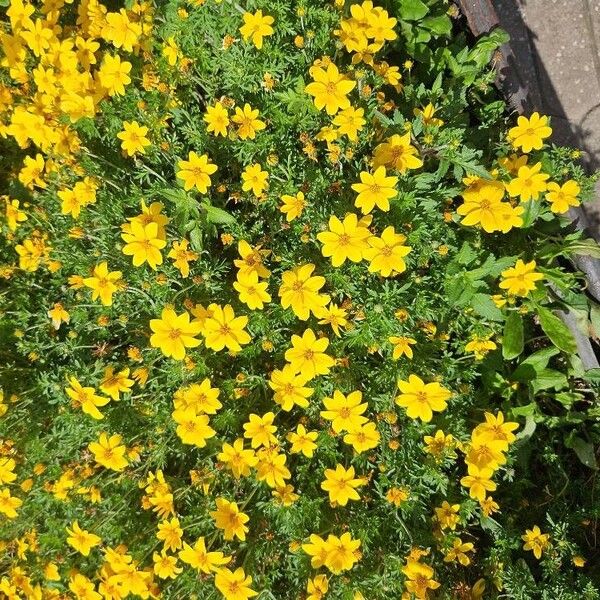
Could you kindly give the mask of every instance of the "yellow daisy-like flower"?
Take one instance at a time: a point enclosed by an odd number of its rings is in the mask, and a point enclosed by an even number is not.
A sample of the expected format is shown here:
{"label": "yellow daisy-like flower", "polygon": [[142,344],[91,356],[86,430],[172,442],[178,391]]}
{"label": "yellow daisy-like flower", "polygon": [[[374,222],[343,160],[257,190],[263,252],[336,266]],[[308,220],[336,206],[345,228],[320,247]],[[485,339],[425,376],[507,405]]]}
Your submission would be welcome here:
{"label": "yellow daisy-like flower", "polygon": [[272,27],[274,20],[273,16],[263,15],[262,10],[258,10],[254,13],[246,12],[243,16],[244,23],[240,28],[240,32],[244,40],[252,39],[252,43],[260,50],[263,46],[263,38],[272,35],[274,31]]}

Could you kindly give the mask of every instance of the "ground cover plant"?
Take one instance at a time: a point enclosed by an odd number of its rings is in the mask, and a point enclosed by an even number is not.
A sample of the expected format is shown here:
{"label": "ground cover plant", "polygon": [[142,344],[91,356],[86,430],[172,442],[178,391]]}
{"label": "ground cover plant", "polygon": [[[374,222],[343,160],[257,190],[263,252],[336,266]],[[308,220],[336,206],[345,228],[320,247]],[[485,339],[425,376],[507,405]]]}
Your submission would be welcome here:
{"label": "ground cover plant", "polygon": [[572,258],[600,254],[595,243],[573,228],[567,212],[592,196],[593,181],[578,164],[578,150],[555,147],[546,115],[511,115],[494,86],[494,54],[507,37],[500,30],[473,41],[453,4],[440,0],[342,1],[216,0],[104,3],[95,0],[0,1],[0,188],[2,208],[0,255],[0,594],[1,598],[322,599],[459,598],[600,598],[597,473],[599,370],[585,367],[559,311],[571,311],[583,335],[596,339],[600,312]]}

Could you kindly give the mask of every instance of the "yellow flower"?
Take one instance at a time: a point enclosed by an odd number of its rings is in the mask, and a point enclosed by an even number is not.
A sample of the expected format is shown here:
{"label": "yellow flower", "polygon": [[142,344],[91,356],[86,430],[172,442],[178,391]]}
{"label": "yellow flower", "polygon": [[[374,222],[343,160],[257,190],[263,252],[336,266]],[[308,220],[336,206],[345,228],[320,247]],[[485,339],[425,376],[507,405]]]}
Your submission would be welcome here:
{"label": "yellow flower", "polygon": [[22,500],[16,497],[12,496],[8,488],[0,488],[0,513],[6,516],[9,520],[17,517],[17,510],[22,504]]}
{"label": "yellow flower", "polygon": [[174,517],[170,520],[165,520],[158,524],[157,538],[163,542],[163,549],[172,551],[181,548],[182,544],[181,538],[183,534],[183,530],[181,529],[179,519]]}
{"label": "yellow flower", "polygon": [[300,423],[297,427],[295,432],[291,431],[287,434],[286,438],[292,445],[290,449],[290,453],[301,453],[308,458],[312,458],[314,454],[314,450],[318,447],[316,441],[318,437],[318,432],[314,431],[307,431],[305,427]]}
{"label": "yellow flower", "polygon": [[500,443],[500,448],[505,451],[508,450],[509,444],[515,441],[516,437],[513,432],[518,428],[518,423],[512,422],[505,422],[503,413],[499,411],[497,415],[488,412],[484,412],[485,422],[476,426],[472,433],[472,440],[474,443],[491,442]]}
{"label": "yellow flower", "polygon": [[401,488],[395,487],[391,487],[386,494],[386,500],[397,507],[399,507],[410,498],[410,493],[408,489],[403,487]]}
{"label": "yellow flower", "polygon": [[290,363],[292,370],[296,373],[303,373],[309,380],[318,375],[325,375],[335,363],[334,359],[325,353],[330,341],[325,337],[317,339],[312,329],[306,329],[302,336],[296,335],[292,335],[291,341],[292,345],[285,353],[285,359]]}
{"label": "yellow flower", "polygon": [[389,200],[397,195],[397,191],[395,188],[398,182],[398,178],[393,176],[386,176],[386,170],[385,166],[379,166],[372,174],[364,171],[360,172],[360,177],[361,183],[352,184],[352,189],[359,194],[355,201],[355,206],[361,209],[362,213],[366,214],[371,212],[375,206],[384,211],[389,211],[390,207]]}
{"label": "yellow flower", "polygon": [[285,194],[281,196],[282,204],[279,209],[282,213],[286,215],[286,220],[290,222],[299,217],[300,217],[307,204],[303,192],[297,192],[295,196]]}
{"label": "yellow flower", "polygon": [[361,403],[362,399],[362,392],[358,391],[353,391],[346,396],[339,391],[335,390],[332,397],[326,397],[322,399],[326,410],[320,412],[321,417],[330,421],[333,430],[336,434],[345,431],[352,432],[368,421],[363,415],[368,406],[367,403]]}
{"label": "yellow flower", "polygon": [[355,142],[358,138],[358,132],[361,131],[366,122],[364,118],[364,108],[359,108],[357,109],[351,106],[337,113],[332,123],[338,128],[338,133],[341,135],[347,135],[349,140]]}
{"label": "yellow flower", "polygon": [[121,62],[119,55],[112,56],[107,53],[104,57],[102,64],[98,72],[99,80],[101,85],[107,92],[110,96],[117,95],[123,95],[125,92],[125,86],[131,82],[129,75],[132,67],[131,63],[125,61]]}
{"label": "yellow flower", "polygon": [[58,566],[54,563],[50,562],[45,565],[43,571],[45,579],[49,581],[60,581],[61,578],[58,570]]}
{"label": "yellow flower", "polygon": [[266,129],[266,124],[258,118],[259,116],[259,109],[252,109],[248,103],[245,103],[243,109],[235,106],[235,113],[231,120],[238,125],[238,135],[242,140],[249,139],[255,139],[256,135],[256,132]]}
{"label": "yellow flower", "polygon": [[152,143],[147,139],[148,127],[146,126],[141,126],[135,121],[128,122],[126,120],[123,124],[123,130],[117,134],[117,138],[122,139],[121,148],[131,157],[138,153],[145,154],[145,147],[150,145]]}
{"label": "yellow flower", "polygon": [[159,227],[154,221],[143,226],[137,219],[130,222],[130,232],[121,234],[122,239],[127,243],[122,250],[123,254],[133,257],[133,265],[138,267],[147,262],[152,269],[156,270],[157,265],[162,264],[163,260],[160,250],[166,246],[166,241],[159,238]]}
{"label": "yellow flower", "polygon": [[510,208],[510,205],[502,202],[504,195],[504,190],[500,182],[491,181],[488,183],[484,183],[478,186],[476,190],[468,189],[463,193],[464,201],[457,209],[457,213],[464,217],[461,222],[463,225],[468,226],[480,225],[486,232],[490,233],[501,229],[499,217],[506,205]]}
{"label": "yellow flower", "polygon": [[282,407],[283,410],[290,411],[295,404],[305,409],[309,404],[307,398],[311,396],[314,390],[305,386],[307,379],[303,374],[295,374],[290,365],[286,365],[280,370],[274,370],[271,374],[269,385],[274,392],[273,400]]}
{"label": "yellow flower", "polygon": [[208,106],[207,111],[203,119],[207,124],[207,131],[217,136],[221,135],[225,137],[227,134],[227,128],[230,122],[228,112],[221,102],[216,102],[214,106]]}
{"label": "yellow flower", "polygon": [[319,536],[315,534],[311,534],[309,538],[309,543],[302,544],[303,551],[311,557],[311,566],[313,569],[317,569],[325,564],[329,549],[328,543]]}
{"label": "yellow flower", "polygon": [[172,247],[167,256],[174,260],[174,265],[180,272],[182,277],[187,278],[190,272],[189,262],[197,260],[199,256],[197,253],[187,248],[189,244],[185,238],[181,242],[175,241],[173,242]]}
{"label": "yellow flower", "polygon": [[216,435],[216,431],[209,426],[209,417],[206,415],[199,415],[191,408],[176,410],[172,413],[172,417],[177,425],[176,432],[182,443],[192,445],[203,449],[206,445],[206,440]]}
{"label": "yellow flower", "polygon": [[368,245],[370,246],[363,251],[363,257],[369,261],[369,272],[379,273],[382,277],[389,277],[406,271],[406,264],[403,258],[411,252],[412,248],[403,244],[407,238],[401,234],[397,234],[393,226],[387,226],[380,237],[372,236],[368,238]]}
{"label": "yellow flower", "polygon": [[248,274],[238,273],[237,281],[233,283],[233,287],[239,294],[240,301],[247,305],[252,310],[258,309],[262,310],[265,303],[271,302],[271,297],[267,291],[268,286],[268,282],[260,282],[256,272],[251,272]]}
{"label": "yellow flower", "polygon": [[244,570],[240,567],[233,572],[227,568],[221,568],[216,572],[215,579],[215,586],[222,594],[226,600],[246,600],[257,595],[257,592],[251,589],[252,577],[245,574]]}
{"label": "yellow flower", "polygon": [[465,345],[465,351],[474,353],[476,360],[482,360],[488,352],[496,349],[497,345],[492,340],[485,338],[481,338],[476,336]]}
{"label": "yellow flower", "polygon": [[395,134],[379,145],[374,149],[373,163],[376,168],[383,165],[396,170],[402,174],[408,170],[420,168],[424,163],[418,156],[418,151],[415,147],[411,145],[411,134],[409,132],[403,135]]}
{"label": "yellow flower", "polygon": [[327,551],[325,561],[325,565],[333,574],[339,574],[344,571],[351,569],[359,559],[360,555],[358,551],[362,541],[352,539],[351,534],[347,532],[340,537],[329,535],[326,543]]}
{"label": "yellow flower", "polygon": [[329,218],[329,230],[318,234],[317,239],[323,244],[322,249],[323,256],[327,257],[331,257],[333,267],[340,267],[347,259],[356,263],[362,260],[364,251],[368,248],[368,240],[371,236],[368,228],[360,223],[356,214],[350,213],[344,218],[343,222],[333,215]]}
{"label": "yellow flower", "polygon": [[274,435],[278,428],[273,423],[275,416],[271,411],[261,417],[255,414],[250,414],[248,422],[244,424],[244,437],[251,440],[251,447],[254,449],[263,446],[267,447],[277,443],[277,439]]}
{"label": "yellow flower", "polygon": [[502,441],[488,440],[480,440],[470,443],[465,459],[466,465],[474,465],[480,469],[489,468],[495,471],[498,467],[506,462],[506,458],[503,453],[505,446]]}
{"label": "yellow flower", "polygon": [[264,481],[270,488],[280,489],[286,486],[286,479],[291,478],[291,473],[285,465],[287,458],[285,454],[278,453],[276,446],[261,448],[257,453],[258,460],[256,477],[258,481]]}
{"label": "yellow flower", "polygon": [[345,327],[349,324],[346,318],[347,314],[346,310],[339,307],[335,303],[330,303],[327,307],[320,308],[316,311],[316,315],[319,319],[319,325],[330,325],[336,336],[340,337],[340,327]]}
{"label": "yellow flower", "polygon": [[99,420],[104,417],[97,407],[107,405],[110,399],[96,395],[94,387],[82,387],[78,380],[74,377],[70,377],[69,381],[70,387],[65,388],[67,395],[79,405],[83,411],[85,413],[91,416],[95,419]]}
{"label": "yellow flower", "polygon": [[130,20],[125,9],[121,9],[119,13],[109,12],[105,17],[105,25],[102,30],[102,37],[106,40],[112,42],[116,48],[122,48],[127,52],[132,52],[135,46],[137,46],[139,38],[142,34],[142,27],[139,23]]}
{"label": "yellow flower", "polygon": [[70,319],[70,314],[66,311],[61,303],[55,303],[52,309],[47,312],[47,316],[51,318],[53,327],[57,330],[60,328],[61,323],[69,323]]}
{"label": "yellow flower", "polygon": [[106,261],[105,261],[94,267],[91,277],[83,278],[83,285],[92,290],[92,300],[96,301],[99,297],[104,306],[108,306],[112,305],[113,299],[113,295],[119,288],[117,284],[122,276],[122,271],[109,272],[108,266]]}
{"label": "yellow flower", "polygon": [[241,346],[247,344],[251,341],[251,337],[244,329],[248,322],[248,317],[244,316],[236,317],[231,305],[228,304],[223,307],[215,305],[211,316],[205,320],[202,332],[205,338],[205,343],[207,347],[215,351],[219,351],[226,347],[229,351],[236,352],[241,351]]}
{"label": "yellow flower", "polygon": [[557,214],[562,214],[568,211],[571,206],[579,206],[580,202],[577,196],[578,196],[581,190],[577,182],[573,180],[569,180],[561,186],[559,184],[552,182],[548,183],[547,187],[548,193],[546,194],[546,198],[551,204],[551,211]]}
{"label": "yellow flower", "polygon": [[428,105],[421,109],[416,107],[413,111],[413,114],[418,117],[420,116],[424,125],[429,126],[441,127],[444,123],[444,121],[434,116],[434,115],[437,110],[431,102]]}
{"label": "yellow flower", "polygon": [[520,148],[524,153],[528,153],[532,150],[538,150],[543,147],[544,139],[549,137],[552,133],[552,129],[548,125],[548,117],[544,116],[540,116],[538,112],[534,112],[528,120],[525,116],[518,116],[517,125],[509,130],[508,137],[514,148]]}
{"label": "yellow flower", "polygon": [[17,478],[17,475],[13,472],[16,466],[15,460],[11,458],[0,458],[0,484],[5,484],[14,482]]}
{"label": "yellow flower", "polygon": [[284,309],[291,308],[295,315],[300,319],[304,321],[308,319],[311,312],[317,316],[319,312],[330,300],[330,296],[319,292],[325,283],[325,278],[321,276],[313,276],[312,274],[315,268],[314,264],[310,263],[305,265],[299,266],[287,271],[282,274],[282,283],[277,294],[281,297],[281,304]]}
{"label": "yellow flower", "polygon": [[186,348],[193,348],[198,346],[201,342],[195,338],[201,331],[201,325],[196,322],[190,322],[190,315],[186,312],[179,315],[171,308],[164,308],[160,319],[154,319],[150,321],[150,327],[153,332],[150,338],[150,343],[152,347],[160,348],[164,355],[168,357],[172,356],[175,360],[183,360],[186,354]]}
{"label": "yellow flower", "polygon": [[314,66],[310,69],[310,73],[314,81],[308,84],[305,89],[306,93],[314,97],[314,104],[319,110],[326,109],[327,114],[334,115],[341,109],[347,109],[351,105],[347,95],[356,86],[356,82],[351,80],[345,75],[340,73],[336,65],[330,62],[326,69],[319,66]]}
{"label": "yellow flower", "polygon": [[105,369],[103,380],[100,384],[100,390],[114,400],[119,400],[119,394],[122,392],[126,393],[130,392],[134,382],[133,380],[128,378],[130,371],[128,367],[115,374],[113,366],[110,366]]}
{"label": "yellow flower", "polygon": [[446,551],[444,558],[444,562],[457,562],[464,566],[470,565],[471,560],[467,553],[474,551],[474,544],[469,542],[464,542],[459,538],[455,538],[453,541],[452,547]]}
{"label": "yellow flower", "polygon": [[71,530],[67,526],[66,531],[68,534],[67,543],[84,556],[89,556],[91,549],[101,543],[101,538],[94,534],[90,533],[86,530],[80,528],[78,521],[74,521],[71,525]]}
{"label": "yellow flower", "polygon": [[541,558],[543,551],[547,549],[550,544],[549,538],[549,534],[542,534],[539,526],[535,525],[531,530],[526,529],[525,535],[520,536],[524,542],[523,549],[532,551],[537,560]]}
{"label": "yellow flower", "polygon": [[501,273],[502,280],[498,286],[502,289],[506,289],[509,296],[526,296],[532,291],[536,289],[536,282],[545,279],[543,275],[535,271],[536,266],[536,262],[532,261],[528,263],[524,263],[521,259],[518,259],[514,267],[509,268]]}
{"label": "yellow flower", "polygon": [[167,555],[166,550],[162,550],[160,554],[156,552],[153,553],[153,560],[154,564],[153,571],[159,578],[164,579],[170,578],[175,579],[179,573],[181,573],[183,569],[181,567],[177,567],[177,557]]}
{"label": "yellow flower", "polygon": [[14,232],[18,228],[19,224],[27,220],[27,216],[24,212],[20,210],[20,200],[12,200],[6,196],[4,198],[6,202],[6,218],[9,229]]}
{"label": "yellow flower", "polygon": [[231,540],[236,537],[243,542],[246,538],[246,534],[249,530],[245,523],[249,522],[249,517],[244,513],[239,511],[237,504],[229,501],[224,498],[216,498],[217,511],[210,511],[210,515],[215,521],[215,526],[224,531],[224,540]]}
{"label": "yellow flower", "polygon": [[412,338],[404,336],[392,336],[388,338],[390,343],[394,346],[393,350],[393,354],[392,359],[397,360],[403,355],[410,359],[414,358],[413,357],[413,352],[410,346],[416,344],[416,340]]}
{"label": "yellow flower", "polygon": [[166,58],[169,65],[173,67],[175,66],[179,57],[179,49],[177,45],[173,36],[170,36],[166,41],[162,51],[162,55]]}
{"label": "yellow flower", "polygon": [[39,57],[50,46],[50,42],[55,36],[54,32],[49,28],[45,27],[44,22],[40,19],[36,19],[34,23],[29,19],[24,28],[19,34],[25,41],[36,57]]}
{"label": "yellow flower", "polygon": [[200,537],[192,546],[184,542],[183,549],[179,551],[178,555],[181,560],[195,569],[203,573],[208,574],[212,572],[219,572],[221,566],[227,564],[231,561],[231,557],[226,556],[221,552],[209,552],[207,551],[204,537]]}
{"label": "yellow flower", "polygon": [[238,479],[243,476],[249,476],[251,468],[255,467],[258,461],[253,449],[244,449],[244,440],[239,438],[234,441],[233,445],[227,443],[223,443],[222,450],[217,456],[218,460],[226,464],[231,470],[235,478]]}
{"label": "yellow flower", "polygon": [[117,434],[108,437],[107,433],[102,433],[97,442],[93,442],[88,445],[89,450],[94,454],[94,461],[108,469],[116,471],[121,471],[129,464],[125,454],[127,450],[125,445],[121,445],[122,437]]}
{"label": "yellow flower", "polygon": [[72,576],[69,581],[69,588],[73,593],[77,600],[102,600],[103,596],[96,592],[95,589],[94,583],[82,574],[77,573]]}
{"label": "yellow flower", "polygon": [[479,468],[473,464],[468,464],[468,476],[463,477],[460,481],[461,485],[469,488],[470,497],[482,501],[485,499],[487,491],[492,491],[496,490],[496,484],[491,479],[494,470],[490,468]]}
{"label": "yellow flower", "polygon": [[205,378],[200,384],[194,383],[188,386],[181,388],[175,393],[174,400],[174,405],[176,409],[185,409],[190,408],[194,410],[196,414],[204,413],[211,414],[215,414],[222,406],[221,402],[217,399],[220,393],[219,389],[211,387],[211,383],[209,378]]}
{"label": "yellow flower", "polygon": [[401,393],[396,399],[396,404],[407,409],[407,415],[411,418],[416,419],[418,418],[425,422],[431,421],[434,412],[444,411],[447,405],[447,400],[452,396],[451,392],[436,382],[429,383],[425,384],[418,376],[411,374],[407,381],[401,380],[397,383]]}
{"label": "yellow flower", "polygon": [[260,164],[254,163],[254,164],[247,166],[242,173],[242,190],[247,192],[251,190],[256,197],[259,197],[268,186],[269,173],[265,171],[262,171]]}
{"label": "yellow flower", "polygon": [[446,435],[442,430],[438,429],[434,436],[424,436],[424,441],[426,445],[424,448],[424,452],[430,454],[439,460],[444,456],[447,451],[453,449],[457,442],[451,434]]}
{"label": "yellow flower", "polygon": [[376,423],[368,422],[349,431],[344,437],[344,442],[347,444],[352,446],[355,452],[361,453],[371,449],[376,448],[379,444],[381,436],[377,429]]}
{"label": "yellow flower", "polygon": [[434,590],[440,587],[440,583],[434,580],[434,570],[430,566],[413,559],[409,558],[406,564],[401,571],[406,575],[405,586],[408,592],[418,599],[423,599],[427,598],[428,590]]}
{"label": "yellow flower", "polygon": [[42,176],[45,166],[45,162],[42,154],[37,153],[35,157],[26,156],[23,163],[24,165],[20,171],[18,177],[19,181],[25,186],[32,190],[36,186],[45,189],[47,186]]}
{"label": "yellow flower", "polygon": [[506,188],[511,197],[519,196],[520,200],[524,202],[531,199],[536,201],[541,194],[547,190],[547,181],[550,175],[540,172],[542,167],[540,161],[531,167],[523,166],[519,168],[517,177],[506,184]]}
{"label": "yellow flower", "polygon": [[253,14],[247,11],[243,15],[244,24],[240,28],[240,32],[245,42],[246,41],[251,38],[253,43],[257,49],[262,49],[263,43],[263,38],[272,35],[274,30],[271,26],[274,22],[274,18],[268,15],[263,15],[262,10],[258,10]]}
{"label": "yellow flower", "polygon": [[183,181],[185,191],[188,191],[195,187],[201,194],[206,194],[208,189],[211,185],[211,180],[210,175],[214,174],[217,170],[217,166],[209,161],[208,155],[204,154],[200,156],[195,151],[189,151],[188,160],[179,160],[178,167],[177,177]]}
{"label": "yellow flower", "polygon": [[306,600],[322,600],[326,594],[329,588],[328,584],[327,575],[316,575],[313,579],[309,579],[307,585],[307,594]]}
{"label": "yellow flower", "polygon": [[238,252],[241,258],[234,260],[234,264],[239,270],[239,275],[248,273],[255,271],[259,277],[266,278],[270,276],[270,272],[264,265],[264,257],[268,255],[269,251],[260,249],[260,245],[254,248],[245,240],[241,240],[238,244]]}
{"label": "yellow flower", "polygon": [[364,480],[355,478],[355,468],[351,466],[346,470],[342,465],[338,464],[335,469],[325,469],[325,479],[320,485],[323,490],[328,492],[330,503],[345,506],[349,500],[361,500],[356,488],[364,485]]}

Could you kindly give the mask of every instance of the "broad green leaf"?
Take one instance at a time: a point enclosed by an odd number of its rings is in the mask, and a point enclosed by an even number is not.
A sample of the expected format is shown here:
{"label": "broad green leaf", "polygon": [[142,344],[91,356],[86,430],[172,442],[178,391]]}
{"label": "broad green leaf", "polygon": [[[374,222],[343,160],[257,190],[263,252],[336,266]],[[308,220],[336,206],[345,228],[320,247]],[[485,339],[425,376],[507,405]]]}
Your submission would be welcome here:
{"label": "broad green leaf", "polygon": [[502,351],[503,357],[507,360],[512,360],[522,353],[524,346],[524,332],[522,316],[517,312],[511,312],[506,321],[503,333],[502,346]]}
{"label": "broad green leaf", "polygon": [[399,0],[398,5],[400,18],[404,20],[418,20],[423,18],[429,11],[429,9],[425,3],[420,0]]}
{"label": "broad green leaf", "polygon": [[572,333],[561,319],[548,309],[543,307],[538,307],[537,312],[541,326],[543,330],[553,343],[557,347],[568,354],[575,354],[577,351],[577,346]]}
{"label": "broad green leaf", "polygon": [[437,36],[448,35],[452,32],[452,23],[450,19],[447,15],[441,15],[437,16],[426,17],[421,23],[421,26],[426,29],[427,29]]}
{"label": "broad green leaf", "polygon": [[522,228],[527,228],[531,227],[538,217],[540,213],[541,209],[541,202],[532,200],[527,201],[520,204],[525,209],[522,215],[523,223]]}
{"label": "broad green leaf", "polygon": [[512,374],[510,378],[511,380],[523,382],[531,380],[535,378],[536,374],[546,368],[551,358],[559,353],[559,350],[553,346],[538,351],[526,358]]}
{"label": "broad green leaf", "polygon": [[565,446],[574,450],[579,459],[583,464],[592,469],[597,470],[598,466],[595,454],[595,450],[593,444],[574,434],[571,434],[565,438]]}
{"label": "broad green leaf", "polygon": [[476,293],[471,300],[471,305],[476,313],[485,318],[495,321],[502,321],[504,318],[502,313],[498,307],[494,303],[490,295],[482,293]]}
{"label": "broad green leaf", "polygon": [[568,245],[567,250],[566,248],[567,253],[572,254],[588,256],[595,258],[600,258],[600,246],[595,240],[591,239],[587,239],[574,242]]}
{"label": "broad green leaf", "polygon": [[552,369],[544,369],[538,372],[537,372],[535,377],[531,382],[533,392],[536,393],[542,390],[550,389],[554,389],[555,391],[559,391],[567,387],[568,383],[567,377],[559,371]]}
{"label": "broad green leaf", "polygon": [[235,224],[237,222],[234,216],[222,209],[211,205],[206,203],[202,205],[206,212],[207,218],[209,222],[214,224],[231,225]]}

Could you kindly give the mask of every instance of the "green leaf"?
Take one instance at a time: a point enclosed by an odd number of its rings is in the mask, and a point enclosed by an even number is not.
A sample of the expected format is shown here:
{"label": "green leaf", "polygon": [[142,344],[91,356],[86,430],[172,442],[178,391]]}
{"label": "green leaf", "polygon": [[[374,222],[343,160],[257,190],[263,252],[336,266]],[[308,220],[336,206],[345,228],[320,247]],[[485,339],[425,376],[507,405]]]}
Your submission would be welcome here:
{"label": "green leaf", "polygon": [[538,307],[537,312],[541,326],[543,330],[556,347],[568,354],[575,354],[577,351],[577,346],[574,338],[571,332],[561,319],[548,309],[543,307]]}
{"label": "green leaf", "polygon": [[398,7],[400,18],[404,20],[418,20],[423,18],[429,11],[429,9],[423,1],[419,0],[399,0]]}
{"label": "green leaf", "polygon": [[207,203],[203,203],[202,205],[206,213],[207,218],[210,223],[215,224],[228,225],[232,225],[237,222],[234,216],[228,212],[220,208],[211,205]]}
{"label": "green leaf", "polygon": [[522,316],[517,312],[511,312],[506,321],[503,333],[502,346],[502,351],[503,357],[507,360],[512,360],[522,353],[524,346],[524,332]]}
{"label": "green leaf", "polygon": [[449,35],[452,30],[452,23],[450,19],[447,15],[439,15],[425,18],[421,24],[422,27],[429,30],[434,34],[440,36],[445,35]]}
{"label": "green leaf", "polygon": [[502,313],[494,303],[492,299],[488,294],[480,293],[476,293],[471,300],[471,305],[476,313],[485,318],[495,321],[502,321],[504,318]]}
{"label": "green leaf", "polygon": [[538,372],[537,372],[535,377],[531,382],[533,392],[536,393],[542,390],[553,389],[559,391],[567,387],[568,381],[565,375],[559,371],[552,369],[544,369]]}
{"label": "green leaf", "polygon": [[201,227],[196,226],[189,232],[190,242],[192,249],[198,252],[202,251],[203,247],[203,243],[202,232]]}
{"label": "green leaf", "polygon": [[600,258],[600,246],[595,240],[591,239],[586,239],[574,242],[568,245],[566,249],[567,253],[579,255],[589,256],[595,258]]}
{"label": "green leaf", "polygon": [[597,470],[598,468],[594,447],[592,443],[588,442],[576,435],[570,434],[565,439],[565,446],[574,450],[579,459],[583,464],[592,469]]}
{"label": "green leaf", "polygon": [[533,380],[537,374],[546,368],[551,358],[559,353],[558,349],[552,346],[538,351],[526,358],[513,373],[510,377],[511,380],[523,382]]}
{"label": "green leaf", "polygon": [[527,201],[520,204],[525,209],[522,215],[523,223],[522,228],[527,228],[532,226],[535,221],[538,217],[541,211],[541,202],[532,200]]}

